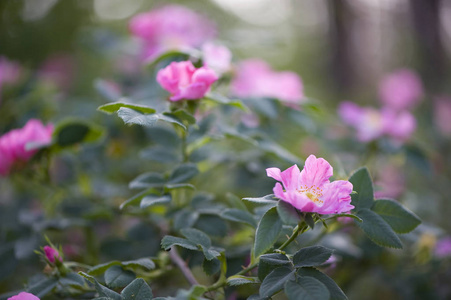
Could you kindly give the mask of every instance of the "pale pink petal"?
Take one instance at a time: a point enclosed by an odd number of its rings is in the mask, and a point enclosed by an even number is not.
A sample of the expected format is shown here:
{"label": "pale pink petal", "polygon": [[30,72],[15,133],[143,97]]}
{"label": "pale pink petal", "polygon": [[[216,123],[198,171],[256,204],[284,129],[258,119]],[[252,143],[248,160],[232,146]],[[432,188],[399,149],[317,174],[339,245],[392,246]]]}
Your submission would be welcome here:
{"label": "pale pink petal", "polygon": [[364,113],[363,109],[359,106],[352,102],[348,101],[343,101],[345,102],[341,102],[338,108],[338,113],[340,117],[346,124],[354,126],[358,126],[360,125],[362,121],[362,117]]}
{"label": "pale pink petal", "polygon": [[267,168],[266,170],[268,178],[269,177],[271,177],[278,181],[282,182],[281,171],[279,168],[272,167],[274,168]]}
{"label": "pale pink petal", "polygon": [[351,194],[353,189],[353,185],[348,181],[338,180],[324,185],[323,191],[323,195],[320,199],[324,201],[324,204],[318,212],[318,213],[323,214],[334,214],[348,212],[355,207],[349,203],[351,203]]}
{"label": "pale pink petal", "polygon": [[285,193],[284,193],[282,185],[280,183],[276,183],[275,187],[273,189],[274,194],[277,198],[281,199],[285,199]]}
{"label": "pale pink petal", "polygon": [[7,299],[10,300],[41,300],[36,296],[34,295],[26,292],[22,292],[17,295],[13,296]]}
{"label": "pale pink petal", "polygon": [[298,188],[299,186],[300,171],[297,165],[293,165],[293,166],[289,168],[282,172],[281,173],[282,182],[286,190],[294,190]]}
{"label": "pale pink petal", "polygon": [[320,188],[324,184],[329,182],[329,178],[333,175],[333,169],[329,163],[325,159],[321,158],[317,158],[314,155],[310,155],[305,162],[304,167],[300,174],[300,184],[304,186],[311,187],[315,186]]}

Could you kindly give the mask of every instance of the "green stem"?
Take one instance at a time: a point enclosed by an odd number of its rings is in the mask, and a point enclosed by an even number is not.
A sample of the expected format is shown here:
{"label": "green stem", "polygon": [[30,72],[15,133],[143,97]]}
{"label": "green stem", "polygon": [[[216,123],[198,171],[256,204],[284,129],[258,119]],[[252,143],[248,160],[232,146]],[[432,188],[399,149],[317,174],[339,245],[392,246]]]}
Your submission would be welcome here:
{"label": "green stem", "polygon": [[304,232],[305,232],[308,227],[308,226],[302,225],[303,221],[302,223],[299,223],[294,229],[292,234],[287,241],[286,241],[277,249],[282,250],[285,248],[298,237],[298,235]]}

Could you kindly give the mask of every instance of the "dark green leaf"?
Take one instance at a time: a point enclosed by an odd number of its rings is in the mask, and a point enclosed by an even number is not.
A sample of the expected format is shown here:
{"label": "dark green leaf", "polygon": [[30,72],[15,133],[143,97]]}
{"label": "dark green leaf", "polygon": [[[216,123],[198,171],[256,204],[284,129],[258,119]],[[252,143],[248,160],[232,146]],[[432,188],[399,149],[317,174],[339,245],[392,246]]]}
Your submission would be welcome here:
{"label": "dark green leaf", "polygon": [[155,187],[160,187],[164,186],[165,182],[165,180],[161,174],[160,173],[152,172],[147,172],[149,173],[144,173],[140,175],[133,180],[129,183],[129,188],[132,189],[148,188]]}
{"label": "dark green leaf", "polygon": [[227,223],[222,219],[218,216],[213,214],[202,214],[198,219],[194,225],[194,227],[195,227],[211,236],[216,236],[223,237],[227,235]]}
{"label": "dark green leaf", "polygon": [[123,300],[122,296],[114,291],[98,283],[98,281],[93,277],[83,272],[79,272],[78,274],[82,276],[91,282],[94,283],[96,289],[99,294],[100,297],[105,297],[109,299],[116,300]]}
{"label": "dark green leaf", "polygon": [[254,256],[257,257],[264,253],[272,247],[277,240],[282,228],[282,223],[278,215],[276,207],[273,207],[266,212],[263,216],[258,225],[256,232],[254,248]]}
{"label": "dark green leaf", "polygon": [[143,198],[148,195],[156,193],[155,192],[155,190],[151,188],[152,189],[150,189],[143,191],[136,195],[128,199],[120,205],[120,208],[121,210],[128,206],[133,205],[140,203]]}
{"label": "dark green leaf", "polygon": [[353,185],[353,190],[357,192],[357,194],[351,194],[352,201],[351,204],[354,205],[357,211],[363,208],[371,208],[374,200],[374,196],[373,185],[368,169],[366,167],[362,167],[353,173],[349,179],[349,180]]}
{"label": "dark green leaf", "polygon": [[203,269],[206,274],[210,276],[215,274],[219,272],[220,270],[220,266],[221,264],[219,260],[215,258],[215,259],[210,260],[204,259],[202,266]]}
{"label": "dark green leaf", "polygon": [[247,207],[246,206],[239,197],[231,193],[227,193],[226,195],[228,203],[234,208],[241,209],[241,210],[248,211]]}
{"label": "dark green leaf", "polygon": [[333,250],[326,248],[322,246],[312,246],[303,248],[296,253],[293,257],[293,263],[294,263],[295,268],[321,265],[329,259],[333,252]]}
{"label": "dark green leaf", "polygon": [[314,268],[308,267],[306,268],[300,268],[298,271],[298,275],[302,276],[311,277],[315,278],[321,282],[326,286],[329,291],[330,295],[330,300],[346,300],[348,299],[344,293],[340,288],[335,282],[335,281],[323,273]]}
{"label": "dark green leaf", "polygon": [[110,114],[117,112],[122,108],[133,109],[131,110],[145,114],[152,114],[156,112],[156,110],[152,108],[147,106],[130,103],[122,102],[116,102],[112,103],[109,103],[101,106],[97,108],[97,110]]}
{"label": "dark green leaf", "polygon": [[207,248],[207,249],[211,247],[211,241],[209,237],[203,232],[194,228],[186,228],[181,230],[182,235],[186,237],[189,241],[197,245],[203,246],[203,247]]}
{"label": "dark green leaf", "polygon": [[276,268],[282,266],[289,266],[291,263],[287,256],[279,253],[272,253],[270,254],[265,254],[260,256],[260,258],[258,268],[258,277],[261,281],[262,280],[272,271]]}
{"label": "dark green leaf", "polygon": [[151,259],[147,258],[143,258],[135,260],[122,262],[122,266],[127,267],[133,268],[140,267],[145,269],[150,270],[155,268],[155,264]]}
{"label": "dark green leaf", "polygon": [[253,284],[260,283],[259,279],[256,277],[248,277],[240,275],[234,275],[236,276],[231,276],[227,278],[227,284],[230,286],[236,286],[248,284]]}
{"label": "dark green leaf", "polygon": [[314,228],[315,222],[311,213],[307,213],[304,215],[304,219],[307,225],[312,229]]}
{"label": "dark green leaf", "polygon": [[79,143],[92,142],[99,140],[103,135],[103,129],[98,126],[82,120],[74,119],[69,119],[59,122],[53,133],[54,140],[57,146],[62,147],[68,147]]}
{"label": "dark green leaf", "polygon": [[282,200],[279,200],[277,206],[277,210],[280,217],[283,223],[290,225],[297,225],[301,220],[300,216],[296,208],[295,208],[289,203]]}
{"label": "dark green leaf", "polygon": [[104,277],[105,275],[105,281],[108,286],[112,288],[121,288],[126,286],[132,282],[136,277],[136,276],[133,272],[128,270],[124,270],[121,266],[113,266],[106,270]]}
{"label": "dark green leaf", "polygon": [[408,210],[399,203],[389,199],[380,199],[375,201],[373,205],[372,210],[381,216],[390,226],[395,232],[400,233],[407,233],[411,231],[417,227],[421,222],[421,221],[415,214]]}
{"label": "dark green leaf", "polygon": [[236,222],[239,222],[247,224],[253,227],[255,227],[258,225],[252,215],[248,212],[243,210],[233,208],[231,209],[227,209],[222,212],[220,216],[224,219]]}
{"label": "dark green leaf", "polygon": [[121,294],[124,298],[125,299],[145,300],[152,299],[153,297],[152,291],[148,284],[141,278],[138,278],[134,280],[127,286],[122,290]]}
{"label": "dark green leaf", "polygon": [[71,272],[62,277],[60,277],[59,282],[59,284],[66,286],[76,286],[83,287],[85,283],[84,279],[79,274],[72,272]]}
{"label": "dark green leaf", "polygon": [[106,263],[100,264],[93,267],[88,270],[87,274],[94,276],[97,276],[102,274],[108,269],[112,266],[119,265],[121,265],[121,262],[116,260],[115,261],[111,261]]}
{"label": "dark green leaf", "polygon": [[368,209],[361,209],[356,213],[364,222],[355,222],[366,234],[372,241],[381,246],[402,249],[402,244],[399,238],[383,218],[376,213]]}
{"label": "dark green leaf", "polygon": [[163,196],[155,195],[149,195],[142,198],[142,199],[140,203],[140,208],[146,208],[155,205],[163,204],[171,202],[172,198],[171,195],[161,195]]}
{"label": "dark green leaf", "polygon": [[166,250],[170,249],[173,245],[177,245],[187,249],[194,250],[199,250],[196,244],[190,241],[183,238],[176,237],[172,236],[164,236],[161,242],[161,246]]}
{"label": "dark green leaf", "polygon": [[285,282],[294,278],[295,274],[295,271],[288,267],[282,266],[284,267],[279,267],[275,269],[270,273],[266,276],[261,285],[259,291],[261,297],[270,297],[279,291],[283,289]]}
{"label": "dark green leaf", "polygon": [[271,194],[263,197],[255,198],[243,198],[242,200],[248,201],[253,203],[262,204],[272,204],[277,205],[277,198],[275,198],[273,194]]}
{"label": "dark green leaf", "polygon": [[171,174],[168,182],[171,183],[178,183],[185,182],[190,179],[197,175],[199,171],[196,165],[191,163],[187,163],[179,166]]}
{"label": "dark green leaf", "polygon": [[196,118],[191,114],[186,111],[187,110],[182,110],[178,110],[172,113],[173,115],[183,122],[187,122],[186,123],[191,125],[196,123]]}
{"label": "dark green leaf", "polygon": [[284,290],[289,300],[320,300],[329,299],[330,294],[326,286],[318,280],[312,277],[299,277],[295,280],[290,280],[286,282]]}
{"label": "dark green leaf", "polygon": [[28,287],[27,292],[28,292],[40,298],[44,297],[46,295],[51,292],[58,282],[58,279],[55,277],[50,277],[37,282],[33,284]]}

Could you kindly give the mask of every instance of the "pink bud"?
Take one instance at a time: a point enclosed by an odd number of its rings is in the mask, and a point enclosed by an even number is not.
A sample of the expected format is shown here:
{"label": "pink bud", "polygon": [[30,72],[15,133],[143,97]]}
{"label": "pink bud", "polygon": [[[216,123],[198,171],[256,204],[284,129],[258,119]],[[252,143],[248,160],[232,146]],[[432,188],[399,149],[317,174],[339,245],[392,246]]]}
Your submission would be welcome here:
{"label": "pink bud", "polygon": [[10,300],[41,300],[36,296],[34,295],[26,292],[22,292],[17,295],[13,296],[7,299]]}
{"label": "pink bud", "polygon": [[55,264],[55,259],[57,259],[62,262],[62,259],[58,251],[55,249],[49,246],[45,246],[43,249],[46,257],[49,262],[53,264],[54,262]]}

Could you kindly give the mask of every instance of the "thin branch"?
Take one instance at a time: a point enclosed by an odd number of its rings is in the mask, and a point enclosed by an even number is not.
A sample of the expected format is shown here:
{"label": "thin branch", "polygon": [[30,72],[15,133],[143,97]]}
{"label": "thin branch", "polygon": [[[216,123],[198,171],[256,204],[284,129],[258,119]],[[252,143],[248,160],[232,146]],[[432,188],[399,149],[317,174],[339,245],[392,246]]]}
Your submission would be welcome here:
{"label": "thin branch", "polygon": [[197,285],[199,284],[184,260],[180,257],[175,246],[173,246],[169,252],[170,257],[174,264],[178,265],[177,266],[182,272],[184,276],[191,285]]}

